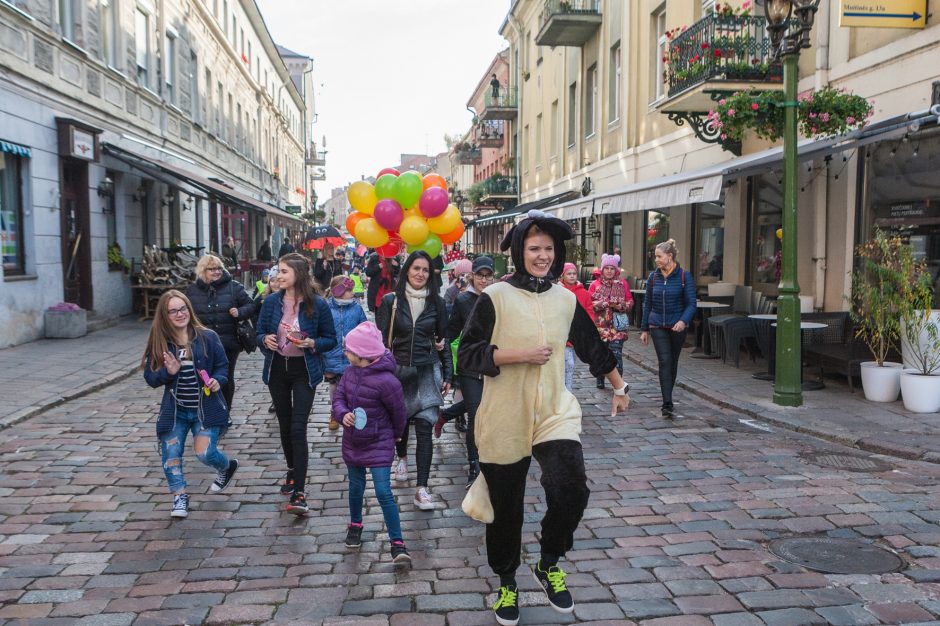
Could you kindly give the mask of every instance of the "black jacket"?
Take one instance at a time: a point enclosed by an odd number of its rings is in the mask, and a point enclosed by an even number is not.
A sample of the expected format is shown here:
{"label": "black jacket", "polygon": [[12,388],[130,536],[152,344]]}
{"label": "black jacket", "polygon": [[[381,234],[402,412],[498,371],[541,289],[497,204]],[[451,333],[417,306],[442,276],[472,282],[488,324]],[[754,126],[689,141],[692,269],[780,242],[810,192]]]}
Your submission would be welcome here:
{"label": "black jacket", "polygon": [[342,262],[334,259],[332,260],[317,259],[314,263],[313,268],[313,274],[314,278],[324,291],[329,290],[331,281],[335,277],[343,274]]}
{"label": "black jacket", "polygon": [[369,257],[365,269],[365,273],[369,280],[369,284],[367,290],[367,297],[370,310],[376,310],[376,297],[380,288],[384,285],[386,290],[392,290],[397,278],[396,266],[390,264],[388,260],[384,262],[390,266],[391,275],[387,278],[383,278],[382,273],[382,263],[378,254],[373,253]]}
{"label": "black jacket", "polygon": [[[439,352],[435,345],[435,338],[440,337],[445,326],[443,318],[446,314],[442,306],[439,311],[437,303],[442,300],[429,298],[424,309],[416,323],[412,323],[412,316],[407,298],[398,298],[397,310],[395,316],[392,352],[398,365],[409,366],[421,366],[441,363],[443,370],[443,380],[449,382],[452,378],[452,362],[449,346]],[[389,293],[384,296],[375,315],[375,323],[382,333],[384,343],[388,345],[389,328],[393,305],[397,297],[396,293]]]}
{"label": "black jacket", "polygon": [[284,241],[280,247],[278,251],[278,258],[290,253],[295,252],[294,246],[288,241]]}
{"label": "black jacket", "polygon": [[[233,352],[242,350],[236,336],[238,319],[252,318],[254,311],[254,303],[241,284],[232,280],[232,276],[225,272],[222,277],[208,284],[199,279],[187,289],[186,293],[200,322],[217,333],[226,351]],[[229,315],[229,309],[233,307],[238,308],[239,315],[237,319]]]}

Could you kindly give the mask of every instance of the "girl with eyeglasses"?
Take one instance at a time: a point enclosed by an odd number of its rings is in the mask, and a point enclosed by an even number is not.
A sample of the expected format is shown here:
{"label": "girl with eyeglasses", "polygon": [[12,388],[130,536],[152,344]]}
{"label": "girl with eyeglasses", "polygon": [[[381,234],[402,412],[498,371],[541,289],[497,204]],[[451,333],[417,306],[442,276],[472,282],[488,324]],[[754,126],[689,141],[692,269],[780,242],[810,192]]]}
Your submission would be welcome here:
{"label": "girl with eyeglasses", "polygon": [[230,424],[229,411],[221,390],[227,381],[228,364],[224,348],[217,334],[203,326],[195,316],[189,299],[178,290],[170,290],[162,295],[157,306],[142,364],[145,380],[152,387],[164,386],[164,391],[156,426],[156,433],[160,443],[163,467],[170,491],[175,496],[171,518],[185,518],[188,514],[189,499],[182,461],[187,435],[192,433],[198,460],[218,471],[210,488],[210,492],[219,493],[229,485],[239,465],[237,460],[229,458],[218,449],[218,441]]}

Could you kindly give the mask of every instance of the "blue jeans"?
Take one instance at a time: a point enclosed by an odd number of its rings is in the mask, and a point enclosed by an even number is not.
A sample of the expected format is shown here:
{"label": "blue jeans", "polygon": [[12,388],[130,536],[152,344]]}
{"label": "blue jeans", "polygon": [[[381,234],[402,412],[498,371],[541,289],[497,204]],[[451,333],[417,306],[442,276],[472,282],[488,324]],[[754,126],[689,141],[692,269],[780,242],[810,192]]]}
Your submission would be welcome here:
{"label": "blue jeans", "polygon": [[187,435],[192,432],[197,457],[202,463],[220,471],[227,470],[230,461],[217,447],[222,428],[218,426],[204,428],[199,420],[197,410],[177,407],[177,414],[173,430],[161,436],[160,441],[163,467],[171,494],[185,492],[187,484],[184,477],[183,466],[183,456]]}
{"label": "blue jeans", "polygon": [[574,348],[570,346],[566,346],[565,351],[565,386],[568,391],[572,391],[574,369],[575,365],[575,353]]}
{"label": "blue jeans", "polygon": [[658,360],[658,371],[663,402],[662,409],[672,409],[674,405],[672,396],[677,376],[678,367],[681,350],[686,338],[687,331],[676,332],[665,328],[650,328],[650,335]]}
{"label": "blue jeans", "polygon": [[[623,371],[623,357],[622,353],[624,340],[607,341],[607,344],[614,356],[616,361],[616,368],[622,377]],[[606,378],[606,376],[597,376],[597,382],[601,385]]]}
{"label": "blue jeans", "polygon": [[[390,540],[402,540],[402,533],[399,512],[395,498],[391,488],[390,480],[391,470],[390,466],[368,468],[371,472],[375,492],[383,513]],[[358,524],[362,524],[362,511],[366,480],[366,468],[347,465],[349,484],[349,504],[351,521]]]}

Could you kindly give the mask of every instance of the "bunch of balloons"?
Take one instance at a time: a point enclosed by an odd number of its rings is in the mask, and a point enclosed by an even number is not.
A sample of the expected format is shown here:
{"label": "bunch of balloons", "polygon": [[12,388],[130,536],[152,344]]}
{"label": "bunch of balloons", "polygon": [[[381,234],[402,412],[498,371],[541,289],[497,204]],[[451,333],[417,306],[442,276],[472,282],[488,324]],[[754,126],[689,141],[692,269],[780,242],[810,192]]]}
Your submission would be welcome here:
{"label": "bunch of balloons", "polygon": [[387,258],[397,255],[405,244],[409,253],[418,250],[423,250],[433,258],[439,255],[443,244],[452,244],[463,236],[465,228],[458,208],[449,202],[446,179],[437,174],[422,175],[413,171],[401,173],[391,167],[380,171],[374,186],[366,181],[358,181],[349,186],[347,197],[354,210],[346,220],[346,228],[361,244],[376,249],[379,255]]}

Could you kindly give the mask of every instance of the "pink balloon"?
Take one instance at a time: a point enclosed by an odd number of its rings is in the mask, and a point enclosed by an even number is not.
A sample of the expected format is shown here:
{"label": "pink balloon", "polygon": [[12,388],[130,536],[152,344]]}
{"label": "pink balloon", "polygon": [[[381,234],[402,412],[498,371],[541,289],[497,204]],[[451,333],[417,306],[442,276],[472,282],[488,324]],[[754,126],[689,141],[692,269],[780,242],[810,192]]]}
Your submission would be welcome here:
{"label": "pink balloon", "polygon": [[393,168],[385,168],[380,171],[376,177],[376,179],[380,178],[383,174],[391,174],[397,177],[401,174],[397,169]]}
{"label": "pink balloon", "polygon": [[448,191],[438,187],[430,187],[423,192],[419,201],[419,207],[422,214],[427,218],[435,217],[443,213],[447,208],[449,201]]}
{"label": "pink balloon", "polygon": [[373,216],[377,223],[387,230],[393,231],[397,230],[404,218],[404,213],[400,205],[397,201],[390,199],[384,199],[376,203]]}

